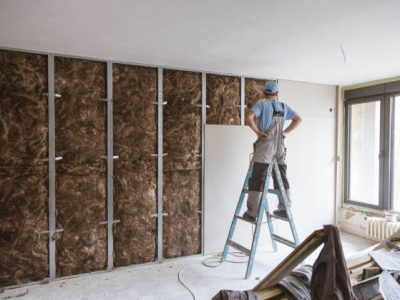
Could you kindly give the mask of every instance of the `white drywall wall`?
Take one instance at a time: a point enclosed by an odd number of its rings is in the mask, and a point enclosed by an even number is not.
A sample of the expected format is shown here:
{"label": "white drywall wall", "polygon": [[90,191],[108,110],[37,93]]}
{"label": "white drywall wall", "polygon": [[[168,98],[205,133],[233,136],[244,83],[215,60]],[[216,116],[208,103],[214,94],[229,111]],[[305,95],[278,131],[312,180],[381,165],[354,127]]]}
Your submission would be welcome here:
{"label": "white drywall wall", "polygon": [[[288,166],[288,175],[291,185],[293,205],[292,210],[300,239],[304,238],[324,224],[330,224],[334,222],[335,135],[335,119],[336,91],[334,86],[321,85],[288,81],[280,81],[281,90],[280,99],[290,105],[303,119],[301,126],[289,136],[286,141],[288,152],[287,158]],[[205,135],[205,254],[218,252],[222,250],[238,199],[249,162],[249,154],[252,150],[252,143],[256,137],[248,127],[207,125]],[[234,237],[238,242],[242,242],[248,246],[251,238],[251,228],[249,224],[238,221],[238,234]],[[289,231],[286,224],[276,220],[278,231],[288,238]],[[270,245],[269,237],[263,232],[260,237],[260,247]],[[275,208],[276,200],[272,200],[271,209]]]}

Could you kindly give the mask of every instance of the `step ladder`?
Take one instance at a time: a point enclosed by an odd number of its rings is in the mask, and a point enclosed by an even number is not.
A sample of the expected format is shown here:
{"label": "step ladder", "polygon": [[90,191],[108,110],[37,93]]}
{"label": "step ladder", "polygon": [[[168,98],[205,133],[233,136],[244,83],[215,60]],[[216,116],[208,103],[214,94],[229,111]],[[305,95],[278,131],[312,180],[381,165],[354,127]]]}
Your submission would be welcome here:
{"label": "step ladder", "polygon": [[[276,159],[274,159],[268,168],[264,188],[262,193],[258,215],[254,222],[247,220],[240,215],[242,206],[246,195],[249,191],[248,185],[252,172],[252,165],[249,167],[234,215],[232,221],[221,260],[222,261],[226,260],[229,247],[231,247],[243,253],[249,257],[245,278],[248,279],[251,275],[262,222],[263,217],[265,212],[272,242],[273,249],[277,252],[277,241],[293,248],[295,248],[299,243],[297,232],[293,220],[290,208],[288,205],[288,200],[286,192],[284,188],[278,165]],[[251,250],[239,244],[232,240],[233,235],[237,224],[238,219],[248,222],[255,225],[251,247]],[[275,215],[270,213],[269,210],[267,195],[269,193],[277,195],[279,199],[283,200],[282,202],[287,213],[287,218]],[[293,242],[276,234],[275,233],[273,222],[274,219],[278,219],[289,223],[293,238]],[[272,172],[275,172],[279,190],[269,189],[269,185],[272,176]]]}

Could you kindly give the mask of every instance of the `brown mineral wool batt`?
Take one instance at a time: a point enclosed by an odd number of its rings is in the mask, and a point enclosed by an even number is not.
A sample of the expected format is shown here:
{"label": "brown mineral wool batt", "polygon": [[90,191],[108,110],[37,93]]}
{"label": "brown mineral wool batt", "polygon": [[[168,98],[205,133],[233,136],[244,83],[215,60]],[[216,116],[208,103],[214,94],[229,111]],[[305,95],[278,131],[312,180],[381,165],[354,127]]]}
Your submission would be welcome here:
{"label": "brown mineral wool batt", "polygon": [[0,169],[0,180],[1,184],[0,193],[0,287],[11,285],[16,285],[41,280],[48,276],[48,234],[41,234],[42,231],[48,230],[48,189],[47,166],[2,166]]}
{"label": "brown mineral wool batt", "polygon": [[156,260],[157,218],[152,215],[157,213],[157,163],[155,158],[150,161],[137,161],[133,162],[125,161],[116,161],[114,165],[114,218],[121,221],[115,225],[114,232],[114,260],[115,266],[123,266],[154,261]]}
{"label": "brown mineral wool batt", "polygon": [[[192,249],[186,249],[183,241],[184,227],[196,234],[193,238],[196,249],[201,248],[195,243],[200,243],[201,237],[199,233],[201,228],[196,215],[201,208],[200,202],[200,189],[201,179],[198,175],[201,167],[200,160],[198,156],[201,152],[201,96],[201,74],[199,73],[170,70],[164,70],[164,101],[168,101],[164,108],[164,152],[169,154],[164,158],[164,162],[163,211],[169,215],[164,217],[163,229],[164,243],[164,257],[169,258],[198,253],[200,252]],[[187,209],[186,202],[197,204],[189,206],[192,211],[189,216],[185,210]],[[187,219],[182,217],[188,215]]]}
{"label": "brown mineral wool batt", "polygon": [[157,153],[157,104],[157,69],[119,64],[113,64],[113,82],[114,148],[114,153],[120,157],[114,163],[114,219],[120,220],[114,228],[114,266],[121,266],[156,261],[157,217],[151,216],[157,212],[157,160],[151,155]]}
{"label": "brown mineral wool batt", "polygon": [[45,163],[41,160],[47,157],[47,98],[46,94],[47,90],[47,57],[42,55],[0,50],[0,160],[0,165],[43,164]]}
{"label": "brown mineral wool batt", "polygon": [[106,268],[106,248],[107,244],[106,235],[106,226],[99,223],[106,220],[106,162],[100,162],[96,164],[57,164],[56,168],[57,174],[56,180],[57,218],[57,228],[64,229],[57,243],[57,272],[58,276],[64,276],[100,270]]}
{"label": "brown mineral wool batt", "polygon": [[[164,257],[169,258],[200,253],[201,239],[201,225],[199,222],[199,212],[201,208],[200,186],[201,180],[201,169],[194,169],[192,170],[177,170],[164,172],[164,212],[168,214],[164,219]],[[188,239],[188,232],[192,236]],[[191,245],[187,244],[189,239]]]}
{"label": "brown mineral wool batt", "polygon": [[83,163],[94,162],[102,160],[102,156],[106,155],[106,111],[107,103],[101,99],[106,98],[106,63],[61,57],[55,57],[55,92],[61,95],[61,98],[56,99],[55,110],[56,132],[56,156],[63,156],[64,163]]}
{"label": "brown mineral wool batt", "polygon": [[157,100],[157,69],[117,64],[113,64],[113,111],[114,121],[113,125],[114,133],[114,153],[119,156],[119,160],[135,161],[139,159],[150,159],[151,155],[157,152],[157,105],[154,104]]}
{"label": "brown mineral wool batt", "polygon": [[207,94],[207,104],[210,106],[207,110],[207,124],[228,125],[240,125],[240,77],[227,76],[207,74],[206,80]]}
{"label": "brown mineral wool batt", "polygon": [[248,108],[250,108],[260,100],[264,98],[264,94],[263,89],[265,85],[268,80],[246,78],[245,81],[245,102]]}
{"label": "brown mineral wool batt", "polygon": [[189,215],[182,215],[182,222],[181,247],[181,256],[185,256],[197,254],[201,253],[201,214],[199,213],[195,212]]}
{"label": "brown mineral wool batt", "polygon": [[164,99],[167,103],[164,107],[164,130],[163,134],[164,140],[164,152],[172,159],[176,158],[180,159],[186,155],[192,155],[201,153],[201,107],[197,106],[201,104],[201,74],[199,73],[178,71],[174,70],[164,70],[163,95],[164,93]]}

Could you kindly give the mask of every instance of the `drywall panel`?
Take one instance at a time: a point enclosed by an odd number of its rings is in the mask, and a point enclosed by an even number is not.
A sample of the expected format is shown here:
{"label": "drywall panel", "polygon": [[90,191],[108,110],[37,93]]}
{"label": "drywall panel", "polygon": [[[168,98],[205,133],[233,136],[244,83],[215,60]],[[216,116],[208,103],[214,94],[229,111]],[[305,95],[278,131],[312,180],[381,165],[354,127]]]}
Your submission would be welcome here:
{"label": "drywall panel", "polygon": [[113,73],[114,154],[119,156],[119,159],[114,161],[114,218],[121,221],[114,226],[114,266],[123,266],[154,261],[156,257],[157,220],[154,215],[157,211],[157,160],[152,154],[157,153],[157,104],[157,69],[131,66],[119,64],[113,64]]}
{"label": "drywall panel", "polygon": [[55,92],[62,96],[56,99],[55,109],[56,127],[56,155],[64,158],[56,164],[56,195],[57,227],[64,230],[57,238],[57,276],[64,276],[104,269],[106,264],[106,226],[99,223],[106,220],[106,162],[104,158],[106,154],[106,104],[103,100],[106,96],[106,63],[67,58],[55,57]]}
{"label": "drywall panel", "polygon": [[303,121],[298,129],[288,135],[286,142],[288,153],[287,157],[288,167],[288,174],[291,185],[292,195],[294,204],[293,209],[297,223],[301,226],[299,230],[300,235],[304,237],[323,224],[333,223],[335,208],[335,174],[336,156],[335,148],[336,86],[307,83],[285,80],[280,80],[280,99],[289,105],[302,117]]}
{"label": "drywall panel", "polygon": [[1,118],[0,127],[0,165],[28,165],[42,163],[42,159],[47,158],[47,97],[45,93],[47,92],[47,57],[43,55],[31,54],[0,50],[0,114]]}
{"label": "drywall panel", "polygon": [[206,83],[207,91],[207,104],[210,106],[207,110],[207,124],[230,125],[240,125],[240,94],[241,90],[240,81],[240,77],[227,76],[208,74]]}
{"label": "drywall panel", "polygon": [[[336,91],[334,86],[312,84],[280,80],[280,99],[295,109],[304,120],[299,128],[289,135],[286,140],[288,151],[287,157],[288,169],[288,176],[291,186],[293,206],[292,211],[300,239],[304,238],[316,229],[334,222],[334,186],[335,164],[335,113],[329,110],[335,108]],[[251,150],[251,141],[257,137],[248,127],[226,126],[212,126],[206,125],[205,182],[205,254],[221,251],[227,235],[229,227],[244,179],[246,166],[249,160],[248,154]],[[288,238],[290,233],[288,226],[280,221],[275,221],[279,232]],[[249,236],[246,223],[237,236],[238,241],[248,242]],[[276,207],[276,198],[272,197],[271,209]],[[261,236],[260,241],[266,241],[270,244],[270,240]]]}
{"label": "drywall panel", "polygon": [[48,276],[48,234],[44,233],[48,228],[48,211],[47,166],[9,166],[5,167],[0,167],[0,180],[1,184],[0,193],[0,286],[14,285],[43,279]]}
{"label": "drywall panel", "polygon": [[[204,189],[205,205],[205,222],[204,227],[205,233],[204,240],[204,254],[209,254],[221,252],[223,248],[240,194],[249,164],[250,157],[255,137],[247,126],[227,126],[205,125],[205,184]],[[252,228],[249,223],[238,221],[237,231],[234,238],[243,244],[249,246]],[[244,209],[246,205],[244,202]]]}
{"label": "drywall panel", "polygon": [[201,204],[200,186],[201,182],[201,96],[201,74],[197,73],[168,70],[164,70],[164,100],[168,102],[164,107],[164,151],[167,155],[164,160],[163,210],[167,215],[164,219],[163,229],[164,233],[164,257],[169,258],[200,253],[201,247],[201,220],[200,216]]}

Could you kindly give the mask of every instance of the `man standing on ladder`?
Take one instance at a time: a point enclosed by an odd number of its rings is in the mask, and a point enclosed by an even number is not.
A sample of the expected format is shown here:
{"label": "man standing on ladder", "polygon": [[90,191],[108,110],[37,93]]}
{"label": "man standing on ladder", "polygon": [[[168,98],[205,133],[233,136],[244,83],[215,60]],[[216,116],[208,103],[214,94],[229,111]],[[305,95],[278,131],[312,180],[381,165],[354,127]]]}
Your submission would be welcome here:
{"label": "man standing on ladder", "polygon": [[[285,137],[299,125],[302,120],[300,116],[287,105],[278,100],[279,84],[274,81],[268,81],[264,88],[265,98],[257,102],[251,109],[246,119],[248,124],[258,137],[257,141],[254,144],[254,154],[252,160],[253,166],[251,178],[249,180],[249,192],[247,202],[247,210],[242,217],[250,221],[255,221],[258,214],[259,206],[268,168],[274,157],[277,161],[286,193],[288,197],[290,207],[290,189],[287,177],[287,166],[285,161],[286,153],[284,142]],[[279,202],[278,209],[273,212],[275,215],[286,218],[287,214],[282,201],[284,200],[279,197]],[[275,174],[273,174],[274,189],[278,189],[278,185]],[[288,127],[284,130],[284,123],[287,119],[292,121]]]}

